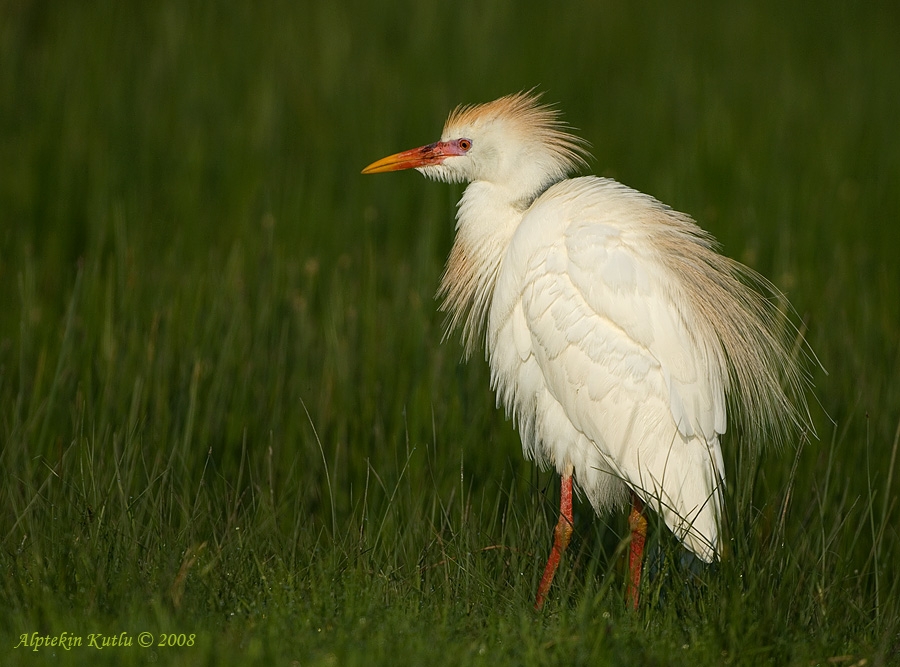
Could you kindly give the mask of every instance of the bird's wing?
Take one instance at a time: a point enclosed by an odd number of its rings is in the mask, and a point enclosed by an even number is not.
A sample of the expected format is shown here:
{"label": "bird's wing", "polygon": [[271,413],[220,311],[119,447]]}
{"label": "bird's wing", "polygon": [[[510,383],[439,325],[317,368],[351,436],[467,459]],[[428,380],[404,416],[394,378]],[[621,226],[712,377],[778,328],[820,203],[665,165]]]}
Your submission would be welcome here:
{"label": "bird's wing", "polygon": [[[501,290],[519,293],[508,319],[516,349],[524,367],[533,360],[540,369],[546,387],[574,427],[598,448],[606,463],[646,500],[660,508],[668,524],[696,552],[709,560],[711,551],[699,543],[717,543],[718,482],[724,473],[717,436],[725,431],[726,417],[723,371],[712,342],[701,340],[692,328],[692,313],[676,277],[669,274],[646,235],[653,230],[653,218],[666,213],[650,198],[603,179],[589,178],[569,181],[549,189],[524,217],[509,250]],[[685,518],[696,522],[694,539],[686,535]]]}
{"label": "bird's wing", "polygon": [[[546,363],[570,347],[579,350],[590,364],[580,369],[569,369],[581,378],[570,384],[598,395],[624,386],[645,387],[648,373],[654,372],[661,379],[672,417],[683,437],[701,436],[709,441],[726,430],[723,366],[717,341],[703,340],[694,321],[696,316],[676,276],[667,271],[649,237],[667,211],[650,198],[613,182],[589,177],[567,182],[569,192],[548,191],[523,220],[522,232],[542,228],[523,255],[520,279],[522,305],[532,344],[542,350]],[[557,233],[550,233],[546,221],[554,218]]]}

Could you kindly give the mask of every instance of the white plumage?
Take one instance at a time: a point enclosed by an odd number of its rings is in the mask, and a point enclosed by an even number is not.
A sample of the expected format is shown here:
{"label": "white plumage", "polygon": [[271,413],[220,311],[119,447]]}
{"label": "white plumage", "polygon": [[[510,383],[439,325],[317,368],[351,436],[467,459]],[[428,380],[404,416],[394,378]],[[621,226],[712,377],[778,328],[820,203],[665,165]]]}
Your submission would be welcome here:
{"label": "white plumage", "polygon": [[[550,187],[521,220],[499,273],[489,313],[487,345],[494,387],[508,412],[516,416],[527,455],[554,466],[562,475],[571,464],[576,482],[598,513],[627,500],[627,487],[662,514],[668,526],[698,555],[709,562],[718,548],[718,519],[721,508],[720,479],[725,478],[718,436],[725,431],[724,367],[718,353],[697,341],[685,320],[684,301],[648,240],[655,214],[652,201],[611,181],[584,177]],[[645,221],[633,214],[638,210],[647,216]]]}
{"label": "white plumage", "polygon": [[[457,108],[447,121],[440,141],[374,162],[363,173],[413,168],[434,179],[469,182],[459,204],[456,237],[439,292],[449,316],[449,330],[460,326],[469,352],[483,339],[497,397],[520,430],[525,455],[562,474],[564,502],[554,552],[566,549],[572,511],[565,508],[565,485],[573,479],[598,514],[626,503],[630,493],[658,512],[684,545],[708,563],[719,555],[724,469],[719,437],[726,431],[728,405],[737,408],[751,437],[767,426],[781,427],[802,421],[804,376],[782,335],[775,307],[756,290],[775,294],[770,284],[749,269],[716,253],[714,241],[687,216],[612,180],[597,177],[565,178],[583,162],[583,142],[567,133],[555,110],[540,104],[536,96],[521,92],[483,105]],[[541,589],[545,593],[557,565],[549,563]]]}

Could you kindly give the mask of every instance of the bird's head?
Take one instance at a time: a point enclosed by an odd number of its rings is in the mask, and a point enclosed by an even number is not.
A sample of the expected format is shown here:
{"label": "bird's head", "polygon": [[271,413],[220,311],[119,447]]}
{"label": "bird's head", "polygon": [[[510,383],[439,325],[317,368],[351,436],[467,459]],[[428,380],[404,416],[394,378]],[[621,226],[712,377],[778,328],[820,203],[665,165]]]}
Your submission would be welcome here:
{"label": "bird's head", "polygon": [[539,102],[540,96],[528,92],[510,95],[486,104],[459,107],[450,114],[439,141],[383,158],[366,167],[362,173],[379,173],[413,168],[430,178],[447,182],[486,181],[507,189],[517,198],[529,198],[585,163],[585,141],[568,133],[556,110]]}

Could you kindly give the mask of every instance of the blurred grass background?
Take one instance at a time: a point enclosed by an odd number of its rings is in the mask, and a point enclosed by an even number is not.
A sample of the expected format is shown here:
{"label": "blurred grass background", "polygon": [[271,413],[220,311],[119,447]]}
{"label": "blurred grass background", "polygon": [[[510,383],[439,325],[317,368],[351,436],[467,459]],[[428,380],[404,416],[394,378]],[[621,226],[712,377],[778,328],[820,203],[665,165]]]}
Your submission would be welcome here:
{"label": "blurred grass background", "polygon": [[[896,457],[900,420],[900,231],[900,76],[899,11],[892,3],[744,4],[437,2],[150,2],[0,3],[0,445],[0,563],[0,663],[82,664],[88,650],[15,649],[23,633],[196,633],[193,648],[115,649],[89,655],[100,664],[349,664],[392,663],[864,664],[900,663],[900,591]],[[538,85],[593,146],[593,168],[693,215],[722,241],[725,252],[766,274],[788,294],[827,373],[814,372],[818,439],[753,459],[732,443],[728,453],[732,556],[698,583],[663,557],[638,615],[624,612],[620,552],[625,517],[595,518],[585,505],[576,510],[576,536],[547,609],[538,616],[529,609],[555,524],[556,480],[522,460],[517,435],[494,406],[484,362],[461,366],[458,342],[440,343],[443,321],[432,298],[452,239],[454,205],[461,190],[411,176],[361,177],[358,170],[378,157],[436,139],[449,109]]]}

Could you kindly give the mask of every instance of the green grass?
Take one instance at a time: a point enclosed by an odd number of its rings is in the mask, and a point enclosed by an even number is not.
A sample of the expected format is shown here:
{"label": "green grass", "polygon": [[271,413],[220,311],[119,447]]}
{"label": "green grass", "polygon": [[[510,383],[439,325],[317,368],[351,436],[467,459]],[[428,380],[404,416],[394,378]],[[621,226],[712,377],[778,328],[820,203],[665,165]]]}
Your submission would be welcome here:
{"label": "green grass", "polygon": [[[375,3],[64,2],[0,4],[0,598],[0,664],[16,664],[499,664],[900,664],[900,475],[897,458],[900,417],[900,219],[900,59],[894,6],[823,3],[812,12],[775,2],[736,7],[709,2],[678,9],[631,3],[592,7],[502,1]],[[576,508],[576,534],[543,613],[530,608],[556,520],[557,479],[522,460],[517,435],[494,406],[484,361],[461,365],[458,341],[441,344],[442,318],[432,297],[452,238],[455,189],[406,174],[363,178],[358,170],[379,156],[433,140],[454,104],[487,100],[538,84],[594,146],[594,172],[613,176],[693,215],[722,241],[726,252],[765,273],[788,293],[828,374],[814,372],[817,439],[755,456],[727,441],[729,556],[714,571],[690,572],[654,522],[652,570],[638,614],[623,608],[625,515],[596,518],[583,503]],[[128,632],[133,647],[16,649],[22,634],[60,635]],[[137,635],[195,634],[193,646],[138,648]]]}

